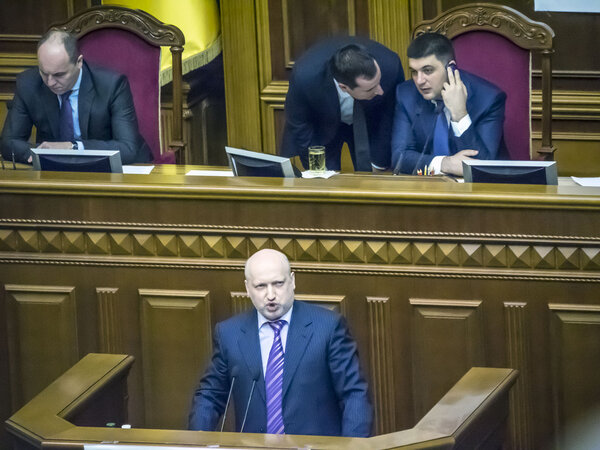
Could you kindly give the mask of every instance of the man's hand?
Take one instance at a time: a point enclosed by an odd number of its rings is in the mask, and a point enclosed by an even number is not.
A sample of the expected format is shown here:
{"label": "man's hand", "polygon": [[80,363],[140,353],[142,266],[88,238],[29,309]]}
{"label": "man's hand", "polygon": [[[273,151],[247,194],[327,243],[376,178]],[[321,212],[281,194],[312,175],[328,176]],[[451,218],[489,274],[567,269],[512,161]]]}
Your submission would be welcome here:
{"label": "man's hand", "polygon": [[466,87],[462,81],[458,70],[453,72],[452,67],[447,67],[448,77],[448,81],[445,83],[441,93],[445,105],[451,115],[451,120],[454,122],[458,122],[467,115],[466,101],[467,99],[467,91]]}
{"label": "man's hand", "polygon": [[36,148],[47,149],[72,149],[73,144],[71,143],[73,142],[50,142],[44,141]]}
{"label": "man's hand", "polygon": [[463,176],[463,172],[462,161],[471,159],[478,154],[477,150],[468,150],[462,150],[451,156],[447,156],[442,159],[441,166],[441,171],[444,173],[453,175],[458,176]]}

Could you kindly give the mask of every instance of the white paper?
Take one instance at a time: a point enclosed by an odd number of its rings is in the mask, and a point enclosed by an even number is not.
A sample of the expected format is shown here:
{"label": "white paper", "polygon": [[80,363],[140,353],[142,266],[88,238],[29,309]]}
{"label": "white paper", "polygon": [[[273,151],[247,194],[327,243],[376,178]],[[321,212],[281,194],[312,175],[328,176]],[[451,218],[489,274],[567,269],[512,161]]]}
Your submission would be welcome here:
{"label": "white paper", "polygon": [[187,175],[185,176],[213,176],[232,177],[234,176],[232,171],[230,170],[191,170],[185,174]]}
{"label": "white paper", "polygon": [[324,178],[326,179],[331,177],[336,174],[337,174],[337,172],[332,170],[328,170],[323,173],[319,174],[315,174],[315,173],[309,170],[302,172],[302,178]]}
{"label": "white paper", "polygon": [[135,165],[123,165],[122,167],[124,175],[125,174],[150,174],[154,168],[156,166],[152,165],[137,166]]}
{"label": "white paper", "polygon": [[535,0],[535,10],[538,11],[574,12],[587,13],[596,13],[600,12],[600,2],[597,0]]}
{"label": "white paper", "polygon": [[576,183],[581,186],[594,187],[600,187],[600,177],[571,177],[575,183]]}

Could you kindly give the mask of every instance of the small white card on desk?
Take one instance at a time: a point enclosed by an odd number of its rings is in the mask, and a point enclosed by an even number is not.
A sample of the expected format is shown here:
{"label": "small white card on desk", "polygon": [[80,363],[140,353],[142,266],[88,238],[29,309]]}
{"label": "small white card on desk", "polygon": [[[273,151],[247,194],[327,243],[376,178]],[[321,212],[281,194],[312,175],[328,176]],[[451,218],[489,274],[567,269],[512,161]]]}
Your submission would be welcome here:
{"label": "small white card on desk", "polygon": [[191,170],[185,174],[187,175],[185,176],[213,176],[232,177],[234,176],[232,171],[230,170]]}
{"label": "small white card on desk", "polygon": [[302,172],[302,178],[324,178],[326,179],[331,177],[336,174],[337,174],[337,172],[332,170],[328,170],[322,173],[315,173],[309,170]]}
{"label": "small white card on desk", "polygon": [[571,177],[574,182],[581,186],[594,187],[600,187],[600,177]]}
{"label": "small white card on desk", "polygon": [[154,168],[156,166],[152,165],[141,166],[131,165],[123,165],[122,167],[124,175],[125,174],[150,174]]}

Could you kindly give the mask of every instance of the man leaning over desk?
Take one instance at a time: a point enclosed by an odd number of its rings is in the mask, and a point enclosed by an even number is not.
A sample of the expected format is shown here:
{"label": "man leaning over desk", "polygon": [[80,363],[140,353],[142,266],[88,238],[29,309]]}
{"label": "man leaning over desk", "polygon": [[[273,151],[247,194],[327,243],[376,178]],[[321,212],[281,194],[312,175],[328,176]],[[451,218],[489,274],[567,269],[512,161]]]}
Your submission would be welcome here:
{"label": "man leaning over desk", "polygon": [[120,150],[122,163],[148,162],[151,158],[150,149],[139,132],[132,96],[126,77],[108,70],[87,65],[78,50],[77,41],[73,35],[62,31],[48,31],[37,44],[38,67],[27,70],[17,77],[16,92],[2,131],[2,153],[5,159],[31,164],[32,157],[28,140],[31,134],[32,126],[36,126],[36,143],[39,148],[64,149]]}
{"label": "man leaning over desk", "polygon": [[424,33],[413,40],[407,51],[409,65],[413,79],[397,86],[392,141],[392,165],[394,173],[423,174],[448,174],[462,176],[462,161],[466,159],[496,159],[506,157],[503,130],[506,94],[493,84],[464,70],[457,70],[453,46],[449,39],[439,33]]}

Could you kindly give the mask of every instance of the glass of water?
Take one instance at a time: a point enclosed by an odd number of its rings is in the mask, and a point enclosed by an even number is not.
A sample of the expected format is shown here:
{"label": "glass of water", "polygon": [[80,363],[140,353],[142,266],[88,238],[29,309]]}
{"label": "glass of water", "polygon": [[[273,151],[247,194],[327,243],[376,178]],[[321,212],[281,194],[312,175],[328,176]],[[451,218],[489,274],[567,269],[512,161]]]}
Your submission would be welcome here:
{"label": "glass of water", "polygon": [[325,147],[318,145],[316,146],[310,146],[308,149],[309,169],[312,173],[317,174],[324,174],[326,170],[325,155]]}

